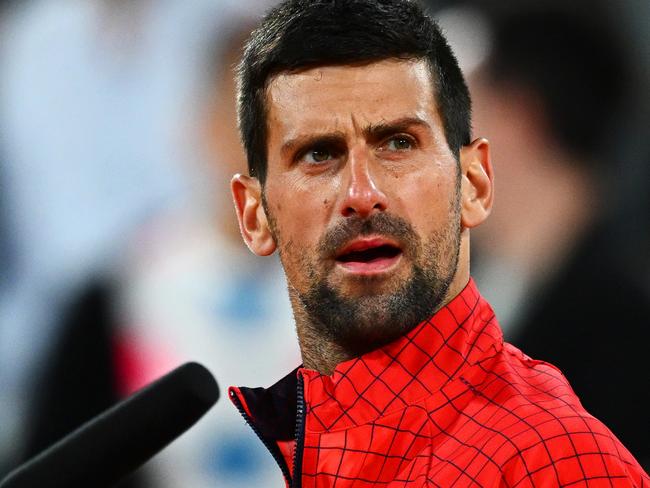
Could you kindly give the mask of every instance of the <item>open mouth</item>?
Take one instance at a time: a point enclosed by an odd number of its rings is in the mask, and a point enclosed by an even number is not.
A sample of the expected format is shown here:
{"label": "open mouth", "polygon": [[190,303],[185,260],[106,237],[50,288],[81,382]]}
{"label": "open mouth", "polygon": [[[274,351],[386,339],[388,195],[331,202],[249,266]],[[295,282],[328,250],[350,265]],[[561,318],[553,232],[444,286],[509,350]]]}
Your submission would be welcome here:
{"label": "open mouth", "polygon": [[337,263],[349,271],[365,274],[370,274],[385,271],[396,263],[399,259],[402,253],[400,247],[395,244],[384,239],[378,239],[363,239],[354,241],[342,249],[336,258]]}
{"label": "open mouth", "polygon": [[393,258],[402,252],[399,248],[387,244],[359,251],[353,251],[343,254],[336,259],[341,262],[356,262],[369,263],[380,260]]}

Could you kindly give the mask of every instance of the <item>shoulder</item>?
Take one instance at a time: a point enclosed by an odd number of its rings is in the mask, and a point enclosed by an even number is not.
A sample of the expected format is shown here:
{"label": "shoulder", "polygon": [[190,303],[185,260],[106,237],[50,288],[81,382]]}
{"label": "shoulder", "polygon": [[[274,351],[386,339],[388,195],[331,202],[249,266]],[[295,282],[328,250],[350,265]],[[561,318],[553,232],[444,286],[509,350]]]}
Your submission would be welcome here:
{"label": "shoulder", "polygon": [[549,480],[552,486],[580,485],[580,481],[601,479],[609,486],[647,486],[650,481],[633,457],[608,428],[584,409],[566,379],[558,369],[547,363],[531,359],[516,348],[506,343],[502,351],[487,364],[472,368],[466,379],[476,398],[471,414],[486,435],[482,448],[500,468],[507,486],[548,486]]}

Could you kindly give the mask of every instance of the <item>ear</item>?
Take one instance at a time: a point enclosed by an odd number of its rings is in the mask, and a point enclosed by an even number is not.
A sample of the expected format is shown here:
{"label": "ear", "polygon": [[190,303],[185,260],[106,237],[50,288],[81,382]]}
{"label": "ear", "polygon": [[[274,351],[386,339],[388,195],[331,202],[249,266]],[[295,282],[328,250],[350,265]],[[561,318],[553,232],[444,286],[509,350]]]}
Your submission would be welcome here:
{"label": "ear", "polygon": [[231,181],[231,189],[241,233],[244,241],[251,251],[260,256],[266,256],[272,254],[277,247],[268,223],[267,217],[262,202],[262,191],[261,186],[257,178],[236,174]]}
{"label": "ear", "polygon": [[486,139],[480,138],[475,140],[469,145],[462,147],[460,154],[461,178],[461,225],[465,228],[472,228],[478,226],[487,218],[491,211],[493,203],[494,185],[493,171],[490,158],[489,143]]}

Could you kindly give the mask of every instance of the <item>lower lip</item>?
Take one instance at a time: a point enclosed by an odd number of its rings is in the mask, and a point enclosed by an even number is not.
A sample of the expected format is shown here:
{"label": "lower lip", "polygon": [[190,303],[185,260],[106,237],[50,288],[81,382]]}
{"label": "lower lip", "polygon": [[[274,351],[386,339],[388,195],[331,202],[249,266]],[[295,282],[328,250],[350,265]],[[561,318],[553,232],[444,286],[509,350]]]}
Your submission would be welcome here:
{"label": "lower lip", "polygon": [[348,273],[360,276],[371,276],[383,274],[390,271],[395,268],[403,255],[399,254],[393,257],[378,258],[368,262],[353,262],[355,261],[346,262],[338,261],[337,265],[342,268]]}

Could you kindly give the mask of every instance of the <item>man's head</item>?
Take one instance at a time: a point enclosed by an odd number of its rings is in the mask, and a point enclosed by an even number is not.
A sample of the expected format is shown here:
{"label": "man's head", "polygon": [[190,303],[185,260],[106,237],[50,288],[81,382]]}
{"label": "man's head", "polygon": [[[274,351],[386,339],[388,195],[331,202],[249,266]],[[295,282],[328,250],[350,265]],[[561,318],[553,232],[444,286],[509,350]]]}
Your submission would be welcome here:
{"label": "man's head", "polygon": [[389,0],[296,0],[284,2],[270,12],[260,26],[253,32],[245,50],[239,69],[238,117],[244,146],[247,153],[249,172],[264,184],[267,170],[267,90],[270,80],[279,73],[300,71],[313,66],[365,64],[386,59],[405,59],[425,61],[433,82],[433,92],[440,110],[446,138],[453,153],[458,155],[459,148],[470,143],[470,95],[455,57],[434,21],[425,14],[416,2]]}
{"label": "man's head", "polygon": [[[428,317],[439,305],[462,289],[468,279],[469,243],[467,229],[481,223],[491,207],[491,171],[486,140],[469,141],[469,100],[463,78],[449,49],[434,23],[409,1],[355,1],[322,2],[290,1],[276,8],[263,22],[247,48],[242,67],[240,107],[241,126],[251,166],[251,176],[235,176],[232,187],[243,237],[255,254],[268,255],[278,248],[286,274],[304,356],[333,344],[350,356],[392,340]],[[446,112],[444,107],[457,107],[460,112]],[[452,74],[439,67],[447,64]]]}

